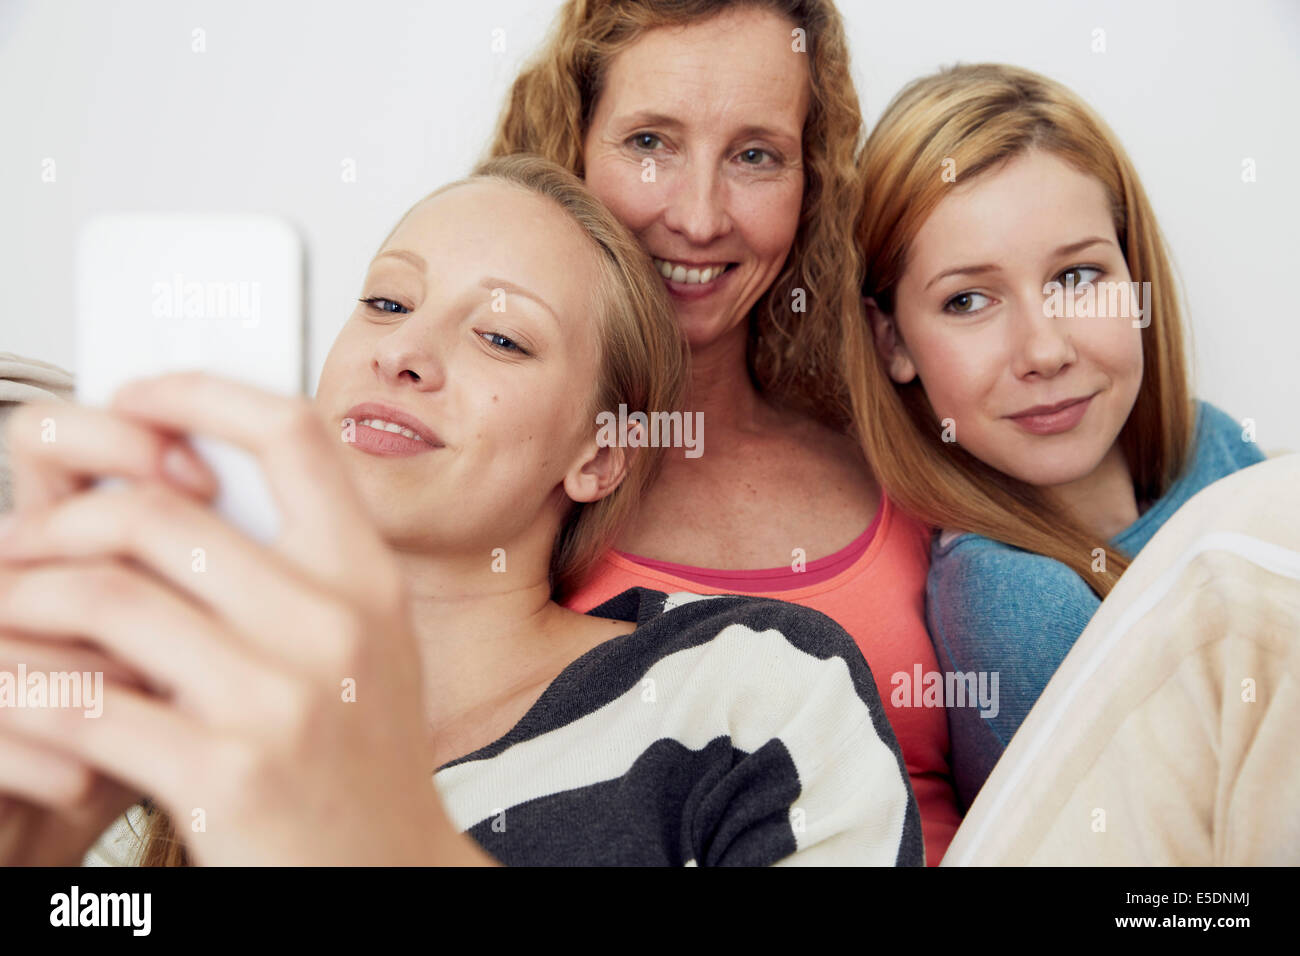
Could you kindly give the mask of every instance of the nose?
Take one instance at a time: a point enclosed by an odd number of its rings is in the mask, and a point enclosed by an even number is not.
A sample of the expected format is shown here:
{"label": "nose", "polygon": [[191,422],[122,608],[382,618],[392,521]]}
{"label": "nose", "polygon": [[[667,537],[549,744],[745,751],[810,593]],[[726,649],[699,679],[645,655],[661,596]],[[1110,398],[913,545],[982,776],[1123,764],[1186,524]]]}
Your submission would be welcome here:
{"label": "nose", "polygon": [[664,213],[664,222],[669,229],[684,236],[694,245],[705,245],[730,231],[730,223],[725,203],[724,186],[714,168],[709,164],[688,162],[681,175],[676,180]]}
{"label": "nose", "polygon": [[436,325],[430,318],[411,313],[406,320],[378,340],[375,345],[371,362],[372,369],[383,384],[394,386],[412,385],[421,391],[438,390],[446,382],[445,359],[438,347],[439,340]]}
{"label": "nose", "polygon": [[1014,315],[1014,369],[1017,377],[1023,378],[1035,375],[1046,378],[1051,378],[1074,363],[1077,359],[1068,318],[1050,315],[1041,296],[1029,295],[1021,298]]}

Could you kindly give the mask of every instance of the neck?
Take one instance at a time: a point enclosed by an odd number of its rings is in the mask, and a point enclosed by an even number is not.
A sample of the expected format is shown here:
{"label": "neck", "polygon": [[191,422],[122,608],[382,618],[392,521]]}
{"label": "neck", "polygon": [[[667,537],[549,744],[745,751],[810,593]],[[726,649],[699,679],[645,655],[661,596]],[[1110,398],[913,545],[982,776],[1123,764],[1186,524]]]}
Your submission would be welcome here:
{"label": "neck", "polygon": [[459,561],[415,551],[395,550],[407,584],[413,629],[420,649],[427,716],[435,734],[460,716],[536,679],[540,667],[554,655],[557,644],[569,630],[563,624],[573,613],[551,601],[547,574],[548,552],[529,563],[521,549],[505,549],[510,562],[505,573],[493,572],[485,555]]}
{"label": "neck", "polygon": [[687,402],[688,412],[701,412],[711,433],[757,430],[772,413],[772,406],[758,391],[750,376],[746,359],[748,323],[742,323],[717,340],[691,350],[691,382]]}
{"label": "neck", "polygon": [[1124,455],[1117,441],[1111,447],[1096,469],[1087,476],[1066,484],[1052,487],[1052,493],[1086,528],[1108,541],[1134,523],[1139,515],[1132,477]]}

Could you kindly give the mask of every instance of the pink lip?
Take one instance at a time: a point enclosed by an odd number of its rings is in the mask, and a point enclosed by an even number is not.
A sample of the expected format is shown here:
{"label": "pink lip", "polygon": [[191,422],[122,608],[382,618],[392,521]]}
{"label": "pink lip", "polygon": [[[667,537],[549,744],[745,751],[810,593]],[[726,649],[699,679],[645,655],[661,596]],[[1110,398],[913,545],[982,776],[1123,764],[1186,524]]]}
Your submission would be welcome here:
{"label": "pink lip", "polygon": [[1086,412],[1094,395],[1069,400],[1049,406],[1036,406],[1007,417],[1031,433],[1043,435],[1058,434],[1074,428],[1082,419]]}
{"label": "pink lip", "polygon": [[[404,456],[433,450],[444,446],[437,434],[426,424],[419,419],[393,406],[375,402],[366,402],[354,406],[345,417],[355,423],[353,444],[360,450],[383,456]],[[424,440],[412,439],[400,434],[360,425],[360,421],[367,418],[379,418],[409,428]]]}

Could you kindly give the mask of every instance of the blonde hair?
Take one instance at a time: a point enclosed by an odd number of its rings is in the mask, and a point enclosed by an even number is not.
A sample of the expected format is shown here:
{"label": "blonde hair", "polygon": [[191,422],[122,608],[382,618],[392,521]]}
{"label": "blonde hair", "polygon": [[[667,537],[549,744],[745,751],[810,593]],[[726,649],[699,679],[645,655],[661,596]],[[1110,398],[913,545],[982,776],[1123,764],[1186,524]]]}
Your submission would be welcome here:
{"label": "blonde hair", "polygon": [[[810,106],[803,133],[805,189],[797,232],[781,272],[756,303],[750,316],[747,364],[755,386],[774,399],[840,428],[850,422],[848,395],[839,371],[839,350],[845,327],[858,320],[860,260],[853,239],[856,205],[860,201],[855,164],[863,126],[841,19],[831,0],[568,0],[558,13],[547,42],[512,85],[488,154],[500,156],[522,151],[539,153],[581,176],[585,175],[582,147],[612,59],[650,29],[702,21],[731,10],[749,8],[772,11],[804,31],[810,74]],[[808,311],[792,309],[800,289]]]}
{"label": "blonde hair", "polygon": [[[615,410],[624,403],[629,413],[680,410],[687,376],[688,351],[660,276],[642,247],[616,217],[572,173],[541,157],[523,154],[481,162],[467,178],[442,186],[424,199],[458,186],[482,180],[507,183],[554,201],[583,230],[599,254],[599,280],[591,295],[598,320],[601,360],[588,411],[593,434],[597,410]],[[572,502],[552,549],[549,573],[553,599],[562,600],[583,578],[600,555],[611,546],[656,477],[663,460],[660,448],[630,447],[624,480],[608,495],[591,503]],[[188,866],[188,856],[167,815],[147,800],[142,804],[150,818],[138,854],[142,866]]]}
{"label": "blonde hair", "polygon": [[[861,175],[866,198],[857,233],[864,260],[864,290],[887,315],[894,312],[893,294],[905,268],[909,244],[951,187],[939,174],[950,159],[963,183],[1031,148],[1047,150],[1100,181],[1109,197],[1113,224],[1133,282],[1151,282],[1146,327],[1142,329],[1143,377],[1137,398],[1118,440],[1129,466],[1139,500],[1159,498],[1179,474],[1188,458],[1195,415],[1188,384],[1183,330],[1173,272],[1150,205],[1133,166],[1113,133],[1081,99],[1059,83],[1027,70],[999,64],[955,66],[910,83],[890,104],[862,150]],[[993,469],[954,443],[946,442],[919,379],[902,386],[894,384],[864,322],[846,340],[844,362],[858,431],[881,484],[896,501],[932,526],[977,533],[1060,561],[1080,575],[1104,599],[1129,562],[1055,503],[1044,491]],[[1095,548],[1105,550],[1104,570],[1093,570]]]}

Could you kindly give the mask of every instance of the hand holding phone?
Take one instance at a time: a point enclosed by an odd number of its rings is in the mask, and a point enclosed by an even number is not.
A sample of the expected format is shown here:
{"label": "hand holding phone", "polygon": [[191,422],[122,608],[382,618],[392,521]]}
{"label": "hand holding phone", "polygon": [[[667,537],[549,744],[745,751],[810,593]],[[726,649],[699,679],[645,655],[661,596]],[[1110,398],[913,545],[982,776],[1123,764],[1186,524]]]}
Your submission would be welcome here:
{"label": "hand holding phone", "polygon": [[[172,371],[198,369],[286,395],[301,394],[303,341],[301,244],[292,229],[279,220],[260,215],[106,215],[90,221],[81,231],[77,261],[76,364],[78,400],[88,404],[106,406],[117,388],[131,380]],[[191,443],[216,474],[221,486],[213,506],[241,529],[264,543],[273,540],[279,530],[278,512],[256,461],[247,452],[211,438],[197,437]]]}

